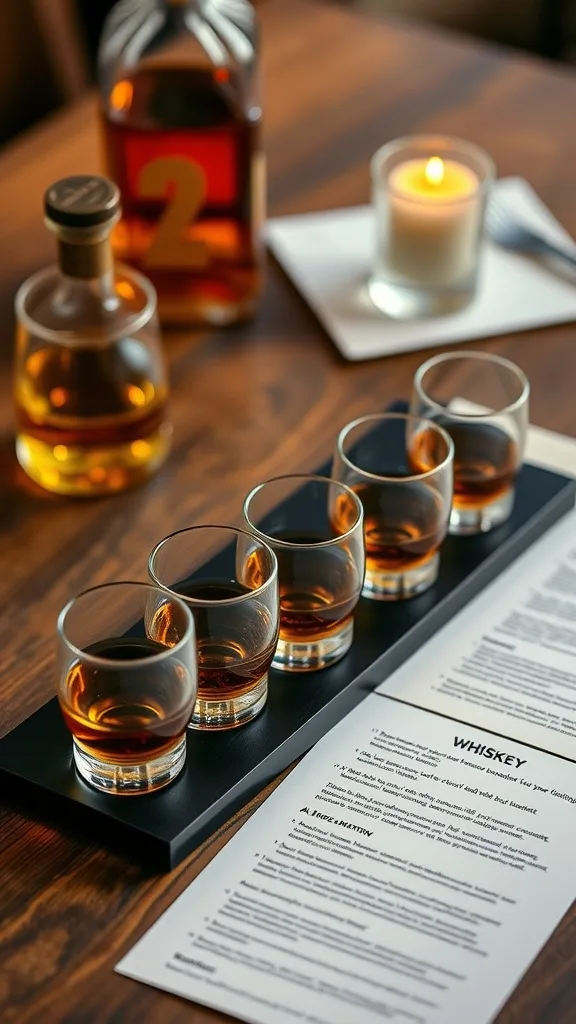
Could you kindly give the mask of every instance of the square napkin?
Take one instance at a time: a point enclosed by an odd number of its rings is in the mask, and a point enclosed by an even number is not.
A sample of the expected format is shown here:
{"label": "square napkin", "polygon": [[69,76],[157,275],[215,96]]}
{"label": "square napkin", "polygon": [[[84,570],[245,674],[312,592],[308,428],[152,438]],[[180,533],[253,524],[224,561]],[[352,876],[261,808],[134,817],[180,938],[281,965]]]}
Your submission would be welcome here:
{"label": "square napkin", "polygon": [[[525,256],[505,251],[486,240],[478,295],[467,309],[447,316],[399,322],[376,312],[363,285],[371,268],[373,248],[373,224],[371,207],[362,206],[331,211],[271,219],[267,226],[267,241],[274,254],[312,308],[345,358],[360,360],[517,331],[576,320],[576,273]],[[575,243],[527,182],[520,177],[499,180],[494,186],[529,224],[546,233],[549,238],[576,252]]]}

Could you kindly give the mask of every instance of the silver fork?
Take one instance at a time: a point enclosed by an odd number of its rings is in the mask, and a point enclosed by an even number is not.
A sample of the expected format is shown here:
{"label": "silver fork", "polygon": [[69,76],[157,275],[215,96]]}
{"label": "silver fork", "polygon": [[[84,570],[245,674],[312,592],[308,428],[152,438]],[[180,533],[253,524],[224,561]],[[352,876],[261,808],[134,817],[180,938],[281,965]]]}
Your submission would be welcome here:
{"label": "silver fork", "polygon": [[486,218],[486,227],[489,235],[493,241],[504,248],[512,250],[533,252],[542,255],[548,255],[561,258],[568,262],[571,266],[576,267],[576,255],[569,253],[559,245],[554,244],[524,224],[517,214],[510,209],[506,201],[492,194],[488,203]]}

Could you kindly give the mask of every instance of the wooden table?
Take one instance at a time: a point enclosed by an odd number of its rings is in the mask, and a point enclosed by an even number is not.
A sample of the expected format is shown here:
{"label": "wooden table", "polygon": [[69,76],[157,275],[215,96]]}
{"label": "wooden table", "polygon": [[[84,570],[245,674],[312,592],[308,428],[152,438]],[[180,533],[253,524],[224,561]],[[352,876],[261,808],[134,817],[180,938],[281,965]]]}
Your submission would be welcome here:
{"label": "wooden table", "polygon": [[[175,453],[166,470],[145,488],[112,500],[74,503],[32,492],[14,466],[10,408],[11,304],[18,282],[53,256],[52,240],[42,225],[41,198],[45,186],[60,176],[99,168],[94,102],[90,99],[18,142],[0,158],[0,307],[3,311],[0,356],[0,518],[1,598],[0,727],[5,733],[53,694],[53,638],[56,614],[69,597],[86,586],[119,578],[145,578],[145,555],[160,536],[196,522],[237,522],[242,495],[255,483],[275,473],[311,470],[328,455],[338,426],[407,393],[422,353],[356,365],[344,364],[306,306],[277,267],[271,266],[263,310],[253,325],[224,333],[176,334],[167,338],[174,385]],[[368,158],[383,141],[408,132],[431,129],[468,137],[493,153],[501,174],[524,173],[568,228],[576,234],[575,139],[576,78],[571,72],[403,23],[380,23],[339,8],[297,0],[269,0],[262,6],[271,212],[288,213],[364,202],[368,196]],[[112,974],[112,966],[229,838],[253,808],[245,808],[172,874],[160,878],[70,833],[35,823],[5,807],[0,810],[0,1017],[2,1024],[178,1024],[222,1021],[225,1017]],[[494,339],[482,346],[519,362],[533,382],[533,422],[571,434],[576,433],[574,326]],[[576,1014],[576,914],[564,920],[499,1018],[499,1024],[573,1024]]]}

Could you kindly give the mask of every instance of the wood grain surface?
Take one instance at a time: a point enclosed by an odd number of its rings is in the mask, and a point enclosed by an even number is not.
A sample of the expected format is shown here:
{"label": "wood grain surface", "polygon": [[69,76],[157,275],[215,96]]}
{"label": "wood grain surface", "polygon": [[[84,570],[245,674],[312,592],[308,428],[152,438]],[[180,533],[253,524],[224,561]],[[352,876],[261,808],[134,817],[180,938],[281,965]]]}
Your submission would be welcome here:
{"label": "wood grain surface", "polygon": [[[30,272],[52,259],[52,241],[41,222],[42,189],[61,175],[99,169],[94,100],[89,99],[8,149],[0,158],[0,465],[0,731],[7,732],[53,694],[53,639],[56,615],[67,599],[86,586],[120,578],[145,578],[146,554],[163,534],[197,522],[238,522],[242,496],[257,482],[275,473],[311,470],[329,455],[337,429],[351,418],[407,394],[422,353],[355,365],[346,365],[279,268],[271,264],[263,309],[253,324],[223,333],[173,333],[166,338],[173,380],[176,447],[168,466],[147,487],[114,499],[75,503],[39,493],[18,472],[13,455],[10,375],[13,291]],[[573,73],[407,24],[376,21],[341,8],[298,0],[270,0],[262,6],[271,211],[289,213],[365,202],[368,197],[368,158],[382,142],[412,131],[437,130],[467,137],[492,152],[501,174],[524,173],[567,227],[576,234],[575,133],[576,82]],[[172,874],[159,878],[75,835],[33,822],[0,803],[0,1021],[4,1024],[209,1024],[225,1017],[112,974],[113,965],[212,857],[253,809],[247,807]],[[532,422],[574,435],[576,431],[574,326],[500,338],[476,346],[504,354],[520,364],[533,382]],[[501,1024],[573,1024],[576,1012],[576,916],[566,917],[497,1020]]]}

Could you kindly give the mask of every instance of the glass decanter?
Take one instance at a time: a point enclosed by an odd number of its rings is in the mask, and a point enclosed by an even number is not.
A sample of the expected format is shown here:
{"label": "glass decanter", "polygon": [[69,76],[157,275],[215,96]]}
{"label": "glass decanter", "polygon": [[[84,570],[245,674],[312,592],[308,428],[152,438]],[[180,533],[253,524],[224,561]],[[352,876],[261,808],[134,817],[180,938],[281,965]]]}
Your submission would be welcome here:
{"label": "glass decanter", "polygon": [[18,460],[28,475],[45,489],[62,494],[86,496],[120,491],[151,476],[168,456],[172,430],[167,415],[168,384],[156,312],[155,290],[147,279],[130,268],[113,263],[110,234],[120,214],[120,191],[111,181],[95,176],[76,176],[58,181],[45,195],[46,223],[58,239],[58,264],[37,272],[22,285],[16,297],[17,333],[15,363],[15,390],[17,425],[16,447]]}
{"label": "glass decanter", "polygon": [[113,237],[117,255],[150,276],[157,290],[162,321],[183,324],[229,324],[249,317],[254,312],[262,286],[263,248],[261,234],[265,203],[265,164],[262,150],[255,12],[246,0],[120,0],[105,24],[98,58],[107,174],[120,186],[124,212]]}

